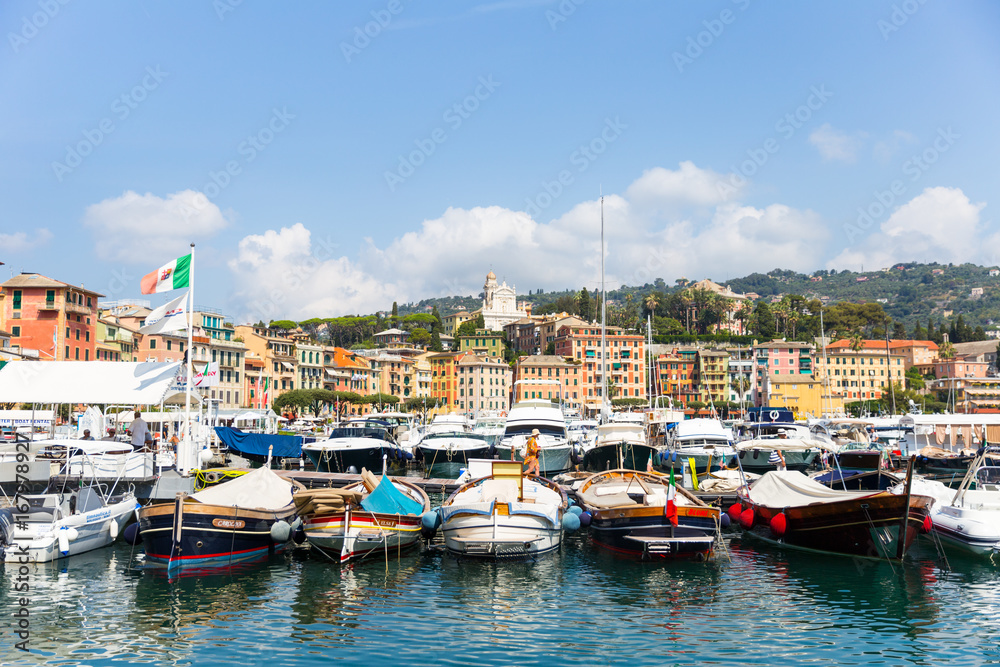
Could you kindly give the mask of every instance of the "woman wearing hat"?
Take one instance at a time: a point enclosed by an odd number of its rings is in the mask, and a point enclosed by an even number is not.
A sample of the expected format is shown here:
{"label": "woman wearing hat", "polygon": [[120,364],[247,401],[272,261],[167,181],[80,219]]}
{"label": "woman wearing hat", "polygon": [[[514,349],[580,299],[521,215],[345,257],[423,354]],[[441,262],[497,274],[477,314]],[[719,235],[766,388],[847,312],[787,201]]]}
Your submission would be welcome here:
{"label": "woman wearing hat", "polygon": [[526,465],[525,474],[529,475],[531,474],[540,475],[539,458],[538,460],[539,450],[538,438],[540,433],[537,429],[533,429],[531,434],[526,443],[524,464]]}

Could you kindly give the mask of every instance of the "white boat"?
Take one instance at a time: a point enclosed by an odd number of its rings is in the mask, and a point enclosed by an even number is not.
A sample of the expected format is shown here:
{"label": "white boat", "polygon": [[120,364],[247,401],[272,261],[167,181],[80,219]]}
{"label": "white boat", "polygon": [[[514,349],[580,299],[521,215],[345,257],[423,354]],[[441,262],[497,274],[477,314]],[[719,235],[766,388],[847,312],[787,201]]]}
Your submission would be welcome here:
{"label": "white boat", "polygon": [[307,540],[319,552],[330,559],[341,563],[384,552],[393,553],[415,545],[420,536],[422,514],[430,509],[428,497],[420,488],[401,478],[392,480],[384,475],[380,479],[364,469],[361,481],[339,489],[316,489],[300,492],[293,497]]}
{"label": "white boat", "polygon": [[492,446],[484,435],[471,432],[457,432],[439,431],[425,434],[416,448],[415,457],[423,461],[424,476],[430,478],[457,478],[467,466],[470,459],[488,457]]}
{"label": "white boat", "polygon": [[746,471],[762,474],[775,469],[775,465],[770,463],[769,458],[772,450],[782,451],[788,470],[804,471],[819,464],[822,449],[834,453],[840,449],[828,438],[821,439],[818,435],[811,432],[807,426],[791,422],[760,422],[762,423],[741,424],[738,430],[738,442],[736,446],[741,468]]}
{"label": "white boat", "polygon": [[559,407],[546,400],[527,400],[515,404],[508,414],[504,434],[496,448],[497,459],[523,461],[525,453],[526,443],[533,429],[538,429],[540,436],[538,437],[540,474],[547,477],[572,468],[571,453],[572,449],[567,437],[566,423]]}
{"label": "white boat", "polygon": [[568,506],[567,496],[558,485],[544,478],[524,476],[520,463],[507,461],[491,461],[492,473],[464,484],[449,497],[439,510],[445,546],[454,555],[490,558],[517,557],[530,557],[554,551],[560,547],[563,531],[563,518]]}
{"label": "white boat", "polygon": [[134,494],[130,491],[114,496],[105,496],[95,484],[72,491],[39,494],[19,495],[16,500],[19,504],[13,516],[15,522],[8,532],[8,544],[3,546],[5,562],[48,562],[107,546],[114,542],[132,514],[138,507]]}
{"label": "white boat", "polygon": [[591,472],[598,472],[615,469],[646,470],[648,465],[654,462],[657,453],[655,449],[648,444],[645,427],[640,415],[640,421],[620,421],[614,420],[597,428],[597,435],[593,446],[583,453],[582,469]]}
{"label": "white boat", "polygon": [[727,467],[737,452],[732,443],[732,432],[723,426],[719,419],[697,418],[678,422],[673,431],[673,435],[666,449],[661,456],[661,469],[668,469],[676,460],[687,461],[692,458],[695,460],[695,469],[706,473]]}
{"label": "white boat", "polygon": [[356,473],[363,468],[380,470],[386,460],[390,474],[405,474],[406,462],[411,455],[399,447],[387,427],[379,425],[374,420],[350,422],[347,427],[332,429],[329,439],[302,445],[302,453],[312,461],[317,471],[339,473]]}
{"label": "white boat", "polygon": [[472,428],[473,432],[484,436],[490,445],[494,445],[499,441],[503,434],[506,421],[506,417],[499,414],[491,413],[483,413],[476,418]]}
{"label": "white boat", "polygon": [[1000,466],[991,464],[998,460],[989,456],[1000,456],[1000,447],[987,447],[977,456],[957,492],[941,483],[927,480],[914,483],[914,492],[935,497],[931,513],[932,529],[945,544],[973,554],[991,556],[1000,552]]}

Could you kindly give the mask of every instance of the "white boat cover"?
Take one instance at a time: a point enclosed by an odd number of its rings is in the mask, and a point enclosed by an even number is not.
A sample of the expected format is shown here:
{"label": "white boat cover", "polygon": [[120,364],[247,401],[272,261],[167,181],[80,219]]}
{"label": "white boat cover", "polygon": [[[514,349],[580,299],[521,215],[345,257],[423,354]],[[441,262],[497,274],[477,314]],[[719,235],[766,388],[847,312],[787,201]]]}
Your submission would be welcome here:
{"label": "white boat cover", "polygon": [[259,468],[233,480],[209,487],[188,497],[191,499],[206,504],[264,510],[279,510],[292,503],[292,485],[268,468]]}
{"label": "white boat cover", "polygon": [[814,504],[835,502],[877,495],[880,492],[864,491],[847,491],[832,489],[797,471],[771,471],[765,474],[750,487],[749,498],[753,503],[772,508],[799,507]]}
{"label": "white boat cover", "polygon": [[815,439],[793,438],[759,438],[736,443],[736,450],[743,451],[758,449],[760,450],[807,451],[811,449],[825,449],[832,452],[837,452],[840,448],[830,442]]}
{"label": "white boat cover", "polygon": [[164,399],[181,366],[181,362],[120,362],[98,361],[13,361],[0,368],[0,403],[73,404],[78,403],[144,405],[158,404]]}

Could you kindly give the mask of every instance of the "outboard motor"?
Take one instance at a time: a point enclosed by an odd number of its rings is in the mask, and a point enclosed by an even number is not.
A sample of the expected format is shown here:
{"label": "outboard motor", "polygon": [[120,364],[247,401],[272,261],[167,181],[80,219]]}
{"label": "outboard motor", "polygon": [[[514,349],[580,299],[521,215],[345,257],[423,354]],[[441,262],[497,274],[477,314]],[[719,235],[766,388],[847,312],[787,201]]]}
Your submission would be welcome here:
{"label": "outboard motor", "polygon": [[0,563],[4,558],[6,549],[13,545],[14,518],[13,514],[13,510],[9,508],[0,509]]}

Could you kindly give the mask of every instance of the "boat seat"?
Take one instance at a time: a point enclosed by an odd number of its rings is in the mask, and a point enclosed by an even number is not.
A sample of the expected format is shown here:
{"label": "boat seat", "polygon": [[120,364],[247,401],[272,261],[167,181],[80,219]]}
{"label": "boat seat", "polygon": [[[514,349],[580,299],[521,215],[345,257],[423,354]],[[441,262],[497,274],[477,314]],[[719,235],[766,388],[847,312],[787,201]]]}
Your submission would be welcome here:
{"label": "boat seat", "polygon": [[640,504],[625,492],[606,494],[602,494],[592,493],[589,491],[583,494],[583,500],[589,505],[601,509],[626,506],[631,506]]}
{"label": "boat seat", "polygon": [[488,479],[483,482],[481,486],[482,501],[487,503],[492,502],[507,503],[518,502],[520,494],[518,486],[514,480],[506,479]]}

